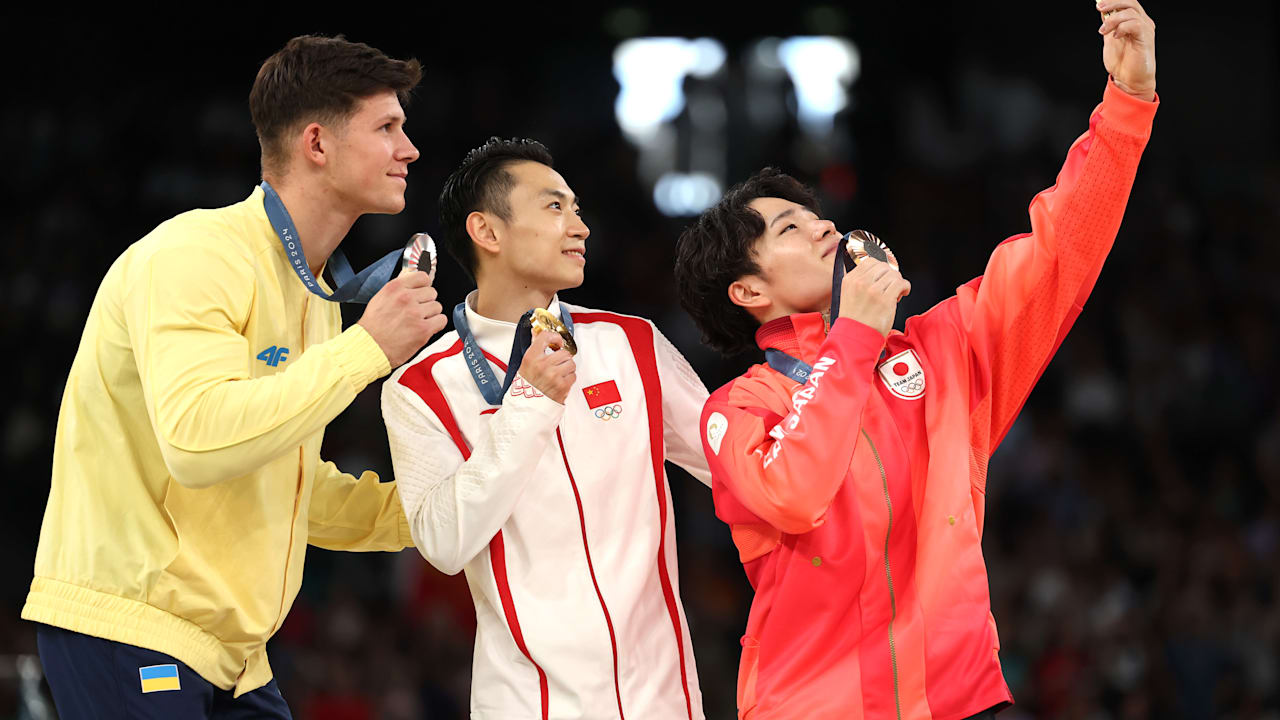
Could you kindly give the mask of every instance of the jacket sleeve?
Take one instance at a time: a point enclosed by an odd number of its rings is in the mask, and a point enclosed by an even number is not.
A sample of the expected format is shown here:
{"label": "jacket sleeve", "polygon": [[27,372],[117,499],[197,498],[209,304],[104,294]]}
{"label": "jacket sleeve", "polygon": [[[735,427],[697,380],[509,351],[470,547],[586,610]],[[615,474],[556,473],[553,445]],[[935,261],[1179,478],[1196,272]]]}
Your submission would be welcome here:
{"label": "jacket sleeve", "polygon": [[510,516],[526,485],[530,482],[563,414],[564,406],[543,395],[506,397],[502,406],[492,414],[473,447],[468,448],[459,433],[456,440],[442,420],[414,389],[390,380],[383,385],[382,404],[397,485],[414,544],[432,565],[446,574],[456,574],[486,547]]}
{"label": "jacket sleeve", "polygon": [[793,410],[775,424],[776,415],[764,408],[739,407],[719,392],[708,402],[702,414],[703,442],[714,480],[721,483],[751,512],[783,533],[796,534],[808,532],[823,524],[823,517],[848,472],[858,437],[861,414],[872,388],[874,368],[885,339],[871,327],[848,319],[837,319],[818,353],[818,357],[808,381],[793,394]]}
{"label": "jacket sleeve", "polygon": [[332,550],[359,551],[398,551],[413,544],[408,523],[404,515],[395,482],[381,482],[375,473],[367,470],[358,477],[340,471],[332,462],[324,461],[318,465],[308,513],[309,544]]}
{"label": "jacket sleeve", "polygon": [[687,471],[703,484],[710,485],[711,479],[710,472],[700,439],[700,415],[708,396],[706,388],[680,351],[654,327],[656,361],[662,389],[663,430],[667,458]]}
{"label": "jacket sleeve", "polygon": [[970,399],[971,417],[985,426],[974,428],[975,448],[989,455],[1000,442],[1080,311],[1094,285],[1117,234],[1143,149],[1147,142],[1158,103],[1133,98],[1108,81],[1103,101],[1092,113],[1089,130],[1072,145],[1054,186],[1039,193],[1029,205],[1031,232],[1005,241],[995,249],[982,276],[959,288],[955,307],[972,359]]}
{"label": "jacket sleeve", "polygon": [[175,481],[187,487],[206,487],[247,474],[295,447],[336,417],[366,385],[390,371],[387,359],[372,337],[359,325],[289,358],[286,369],[269,377],[252,378],[250,367],[254,354],[243,334],[256,288],[250,261],[235,256],[211,238],[210,242],[160,249],[137,270],[122,308],[135,354],[145,402],[165,462]]}

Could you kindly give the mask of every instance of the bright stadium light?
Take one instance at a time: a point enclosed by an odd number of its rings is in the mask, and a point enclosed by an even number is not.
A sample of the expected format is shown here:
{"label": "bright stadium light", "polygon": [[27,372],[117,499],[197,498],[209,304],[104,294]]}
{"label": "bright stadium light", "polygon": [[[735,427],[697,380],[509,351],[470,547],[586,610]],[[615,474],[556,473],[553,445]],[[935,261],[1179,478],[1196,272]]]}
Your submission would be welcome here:
{"label": "bright stadium light", "polygon": [[633,142],[643,145],[655,137],[660,126],[678,116],[685,106],[683,83],[686,76],[709,77],[719,71],[724,64],[726,53],[722,43],[710,38],[695,39],[652,37],[631,39],[621,43],[614,51],[613,70],[621,89],[615,103],[615,114],[620,126]]}
{"label": "bright stadium light", "polygon": [[827,134],[832,128],[835,115],[848,105],[848,88],[859,75],[860,57],[856,48],[847,38],[825,37],[794,37],[783,40],[778,45],[778,57],[791,79],[796,92],[798,120],[806,131],[816,134]]}
{"label": "bright stadium light", "polygon": [[654,203],[658,210],[669,217],[683,217],[697,215],[717,202],[723,196],[723,190],[719,181],[707,173],[667,173],[659,178],[654,188]]}

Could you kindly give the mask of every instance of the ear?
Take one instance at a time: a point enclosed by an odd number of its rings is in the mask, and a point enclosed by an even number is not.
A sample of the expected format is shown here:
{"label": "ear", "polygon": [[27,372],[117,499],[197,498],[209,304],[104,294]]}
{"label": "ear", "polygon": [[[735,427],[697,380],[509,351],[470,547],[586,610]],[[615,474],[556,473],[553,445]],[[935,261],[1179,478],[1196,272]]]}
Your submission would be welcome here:
{"label": "ear", "polygon": [[764,292],[764,281],[756,275],[746,275],[731,283],[727,291],[730,301],[736,305],[746,308],[749,312],[753,312],[765,309],[772,305],[772,301]]}
{"label": "ear", "polygon": [[478,257],[483,257],[487,254],[495,255],[501,250],[501,242],[498,237],[493,218],[480,211],[474,211],[467,216],[465,224],[466,230],[472,241],[479,251]]}
{"label": "ear", "polygon": [[331,135],[327,133],[324,127],[318,123],[312,122],[304,127],[297,139],[303,159],[308,166],[319,168],[326,165],[328,158],[327,151],[331,142]]}

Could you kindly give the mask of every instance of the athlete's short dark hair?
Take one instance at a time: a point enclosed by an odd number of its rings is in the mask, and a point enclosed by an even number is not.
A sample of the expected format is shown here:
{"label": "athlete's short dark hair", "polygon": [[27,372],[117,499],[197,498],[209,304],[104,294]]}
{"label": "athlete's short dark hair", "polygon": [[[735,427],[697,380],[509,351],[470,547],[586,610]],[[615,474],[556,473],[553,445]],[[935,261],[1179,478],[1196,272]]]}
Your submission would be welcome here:
{"label": "athlete's short dark hair", "polygon": [[477,267],[477,257],[473,243],[466,228],[467,217],[473,212],[486,212],[494,214],[506,221],[511,221],[510,193],[515,188],[515,180],[507,168],[518,162],[534,162],[554,168],[554,161],[548,149],[538,141],[530,139],[502,139],[492,136],[485,144],[470,151],[459,166],[446,180],[439,198],[440,220],[444,247],[474,280]]}
{"label": "athlete's short dark hair", "polygon": [[330,124],[345,121],[356,111],[359,101],[385,90],[395,91],[402,106],[407,106],[410,92],[421,81],[422,69],[417,59],[397,60],[366,44],[349,42],[342,36],[331,37],[305,35],[294,38],[264,62],[258,72],[249,96],[250,111],[262,150],[263,171],[283,172],[288,161],[287,136],[301,124],[312,122]]}
{"label": "athlete's short dark hair", "polygon": [[729,189],[717,204],[703,212],[696,222],[682,232],[676,243],[675,282],[681,304],[694,320],[702,334],[703,342],[727,355],[755,349],[754,335],[760,324],[746,309],[733,303],[728,296],[728,287],[735,281],[745,276],[759,273],[755,250],[766,229],[764,218],[748,204],[757,198],[774,197],[794,202],[820,214],[820,207],[813,191],[795,179],[775,168],[767,167],[743,182]]}

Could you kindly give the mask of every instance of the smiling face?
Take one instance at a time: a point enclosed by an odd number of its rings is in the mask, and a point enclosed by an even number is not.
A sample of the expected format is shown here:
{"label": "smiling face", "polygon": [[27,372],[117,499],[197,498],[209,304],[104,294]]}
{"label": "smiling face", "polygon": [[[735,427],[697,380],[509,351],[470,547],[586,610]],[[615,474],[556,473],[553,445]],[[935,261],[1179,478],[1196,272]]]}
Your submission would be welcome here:
{"label": "smiling face", "polygon": [[549,296],[562,290],[579,286],[584,280],[586,240],[590,231],[580,217],[577,198],[560,173],[539,162],[521,161],[504,167],[514,182],[508,197],[506,219],[494,213],[485,213],[496,241],[496,251],[482,252],[480,274],[501,282],[514,282]]}
{"label": "smiling face", "polygon": [[775,197],[760,197],[749,202],[748,206],[764,218],[765,232],[756,240],[753,250],[759,273],[745,276],[729,285],[730,300],[744,307],[762,323],[780,317],[796,313],[827,311],[830,303],[832,269],[841,236],[831,221],[819,218],[812,210],[798,203]]}
{"label": "smiling face", "polygon": [[325,146],[326,160],[326,176],[333,200],[352,214],[401,212],[405,205],[404,193],[407,185],[408,165],[419,157],[418,151],[406,135],[404,128],[406,118],[395,92],[387,90],[362,99],[356,110],[346,121],[324,129],[328,141]]}

